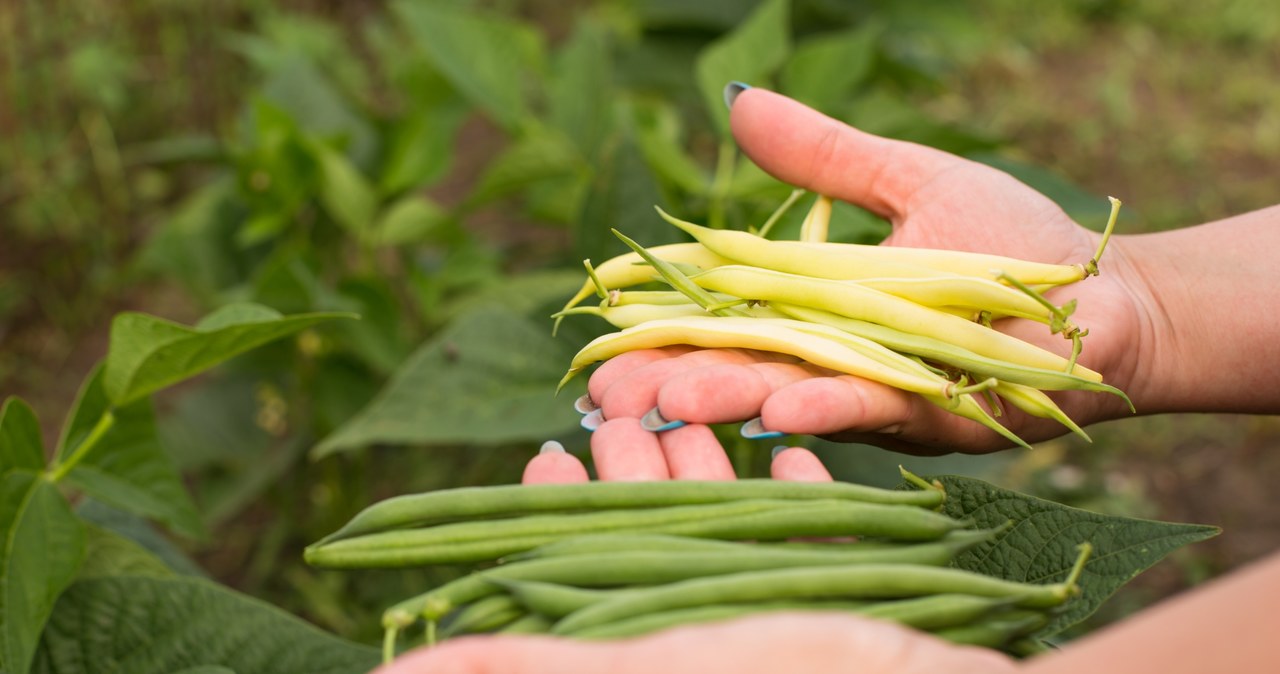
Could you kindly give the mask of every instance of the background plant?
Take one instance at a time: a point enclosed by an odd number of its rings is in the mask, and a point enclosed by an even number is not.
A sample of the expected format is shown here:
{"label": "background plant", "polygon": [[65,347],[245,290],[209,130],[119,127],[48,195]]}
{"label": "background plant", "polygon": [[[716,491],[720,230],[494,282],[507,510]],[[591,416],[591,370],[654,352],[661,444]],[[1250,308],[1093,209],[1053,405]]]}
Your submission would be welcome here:
{"label": "background plant", "polygon": [[[362,315],[239,356],[214,373],[157,396],[157,441],[192,491],[194,520],[213,534],[205,541],[178,536],[176,548],[216,579],[364,642],[384,598],[413,593],[422,580],[391,573],[358,578],[307,571],[298,551],[378,496],[443,486],[513,481],[536,442],[553,437],[581,452],[586,441],[565,401],[545,396],[591,322],[574,322],[554,341],[546,317],[580,279],[579,260],[622,252],[608,225],[655,244],[673,235],[652,213],[654,203],[685,218],[740,227],[759,220],[789,193],[732,151],[718,90],[728,78],[776,88],[874,132],[923,142],[1011,169],[1094,226],[1109,192],[1143,215],[1121,225],[1129,231],[1185,225],[1271,203],[1269,164],[1280,141],[1274,89],[1261,79],[1280,62],[1275,14],[1253,0],[1218,0],[1193,17],[1150,2],[1068,2],[1046,10],[993,0],[962,10],[915,2],[723,1],[360,3],[237,1],[204,8],[157,0],[123,4],[83,1],[0,7],[3,44],[0,163],[0,380],[34,406],[46,438],[60,437],[57,420],[74,406],[80,382],[106,352],[110,315],[128,307],[190,323],[228,303],[250,301],[287,313],[343,311]],[[1223,524],[1227,534],[1153,573],[1110,605],[1119,613],[1275,548],[1264,477],[1275,473],[1275,419],[1187,416],[1091,428],[1095,446],[1057,440],[1027,454],[941,460],[918,469],[988,475],[1049,498],[1118,513]],[[842,476],[873,482],[893,456],[844,446],[819,448]],[[883,223],[845,206],[835,215],[834,238],[873,241],[886,231]],[[119,513],[103,519],[138,539],[141,523]]]}

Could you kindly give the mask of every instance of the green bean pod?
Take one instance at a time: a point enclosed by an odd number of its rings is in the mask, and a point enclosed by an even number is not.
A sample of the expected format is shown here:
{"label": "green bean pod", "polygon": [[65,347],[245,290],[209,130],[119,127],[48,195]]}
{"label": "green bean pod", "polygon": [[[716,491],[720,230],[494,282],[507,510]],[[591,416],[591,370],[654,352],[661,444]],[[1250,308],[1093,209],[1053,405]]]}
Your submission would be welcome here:
{"label": "green bean pod", "polygon": [[948,342],[987,357],[998,358],[1029,367],[1065,371],[1095,381],[1101,381],[1101,375],[1078,364],[1068,370],[1068,359],[1016,338],[955,316],[879,291],[851,283],[821,279],[739,265],[724,265],[690,277],[695,283],[707,290],[727,293],[747,299],[765,300],[807,306]]}
{"label": "green bean pod", "polygon": [[844,482],[806,483],[760,479],[746,479],[733,481],[592,482],[556,485],[509,485],[456,488],[394,497],[368,506],[340,529],[321,540],[317,545],[369,533],[467,520],[559,512],[591,511],[705,504],[751,499],[807,500],[836,499],[873,503],[913,505],[928,508],[938,508],[946,497],[941,489],[891,490]]}
{"label": "green bean pod", "polygon": [[419,529],[386,531],[309,547],[305,553],[307,563],[323,568],[382,568],[496,560],[574,535],[615,531],[674,534],[725,539],[781,539],[790,537],[869,536],[913,540],[933,540],[967,524],[936,512],[913,506],[829,500],[800,501],[753,499],[733,502],[582,513],[538,515],[506,519],[445,524]]}
{"label": "green bean pod", "polygon": [[541,615],[534,613],[530,613],[496,630],[496,632],[503,634],[544,634],[550,631],[553,623],[547,618]]}
{"label": "green bean pod", "polygon": [[527,613],[527,609],[514,597],[503,594],[493,594],[456,610],[441,627],[438,634],[442,638],[448,638],[462,634],[492,631],[518,619]]}
{"label": "green bean pod", "polygon": [[[419,618],[438,619],[456,607],[502,590],[497,580],[530,580],[586,587],[604,587],[669,583],[688,579],[766,569],[789,568],[794,564],[794,559],[762,556],[750,551],[744,554],[732,555],[719,552],[689,553],[633,551],[553,557],[504,564],[463,577],[397,604],[384,612],[383,623],[388,628],[407,626]],[[976,531],[957,531],[935,541],[896,548],[875,548],[856,554],[852,550],[844,555],[829,555],[818,560],[829,559],[831,565],[846,566],[856,564],[945,565],[961,551],[994,538],[1002,529]]]}
{"label": "green bean pod", "polygon": [[946,628],[933,632],[936,636],[958,644],[981,646],[989,648],[1002,648],[1014,641],[1040,630],[1050,622],[1051,616],[1041,611],[1025,610],[1012,610],[995,614],[972,624]]}
{"label": "green bean pod", "polygon": [[629,616],[703,605],[797,599],[896,599],[941,594],[966,594],[1013,600],[1019,607],[1046,608],[1060,605],[1077,591],[1073,578],[1068,582],[1049,585],[1037,585],[1004,580],[958,569],[894,564],[866,564],[829,567],[792,568],[744,572],[714,577],[696,578],[651,588],[584,608],[557,623],[552,633],[568,634],[593,626],[608,623]]}
{"label": "green bean pod", "polygon": [[822,310],[781,302],[771,302],[768,308],[797,319],[840,329],[881,344],[891,349],[955,367],[982,377],[989,377],[1046,390],[1082,390],[1111,393],[1127,399],[1121,391],[1111,386],[1059,370],[1029,367],[1008,362],[1002,359],[983,356],[945,341],[909,333],[877,324],[850,318]]}
{"label": "green bean pod", "polygon": [[724,621],[766,613],[793,612],[824,612],[857,613],[868,606],[868,602],[843,601],[798,601],[794,600],[736,604],[724,604],[692,607],[632,616],[617,621],[586,628],[562,635],[580,639],[616,639],[642,635],[686,625]]}
{"label": "green bean pod", "polygon": [[[773,549],[826,551],[833,552],[848,549],[867,550],[901,548],[912,543],[872,541],[832,542],[746,542],[661,534],[610,533],[576,536],[545,545],[505,559],[509,561],[570,555],[633,551],[672,552],[737,552],[745,550],[769,550]],[[957,532],[948,536],[961,535],[965,532]]]}
{"label": "green bean pod", "polygon": [[584,588],[561,584],[536,581],[495,580],[494,582],[503,587],[517,603],[528,610],[548,618],[559,619],[587,606],[620,596],[633,590],[627,589],[606,589]]}

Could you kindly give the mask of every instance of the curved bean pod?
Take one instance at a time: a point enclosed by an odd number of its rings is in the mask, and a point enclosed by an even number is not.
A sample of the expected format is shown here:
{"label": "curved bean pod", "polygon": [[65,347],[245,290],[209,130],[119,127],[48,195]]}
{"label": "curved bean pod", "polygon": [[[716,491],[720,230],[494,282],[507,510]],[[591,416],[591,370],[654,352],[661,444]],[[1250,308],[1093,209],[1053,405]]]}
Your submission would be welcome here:
{"label": "curved bean pod", "polygon": [[[501,565],[463,577],[397,604],[384,612],[383,623],[388,629],[405,627],[419,618],[439,619],[456,607],[500,591],[499,580],[531,580],[587,587],[605,587],[632,584],[656,584],[763,569],[790,568],[792,561],[753,555],[728,555],[721,553],[684,553],[632,551],[625,552],[576,555],[536,559]],[[959,553],[995,536],[998,530],[955,532],[935,541],[897,548],[865,550],[858,558],[833,556],[830,563],[846,567],[853,564],[900,565],[944,565]]]}
{"label": "curved bean pod", "polygon": [[748,499],[808,500],[831,499],[937,508],[946,500],[942,489],[892,490],[845,482],[805,483],[753,478],[733,481],[592,482],[556,485],[505,485],[478,487],[464,487],[393,497],[368,506],[336,532],[319,541],[315,546],[368,533],[475,519],[529,514],[610,510],[718,503]]}

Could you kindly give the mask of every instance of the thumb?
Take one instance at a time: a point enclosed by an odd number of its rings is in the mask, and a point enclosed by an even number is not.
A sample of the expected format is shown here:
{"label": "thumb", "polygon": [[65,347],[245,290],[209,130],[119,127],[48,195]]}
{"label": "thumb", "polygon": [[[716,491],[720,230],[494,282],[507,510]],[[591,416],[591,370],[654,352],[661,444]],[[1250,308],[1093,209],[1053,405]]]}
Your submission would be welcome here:
{"label": "thumb", "polygon": [[861,206],[886,218],[904,217],[914,194],[941,173],[968,162],[962,158],[918,144],[888,139],[863,132],[782,95],[763,89],[751,88],[743,91],[732,100],[730,120],[732,131],[741,149],[762,169],[784,182]]}

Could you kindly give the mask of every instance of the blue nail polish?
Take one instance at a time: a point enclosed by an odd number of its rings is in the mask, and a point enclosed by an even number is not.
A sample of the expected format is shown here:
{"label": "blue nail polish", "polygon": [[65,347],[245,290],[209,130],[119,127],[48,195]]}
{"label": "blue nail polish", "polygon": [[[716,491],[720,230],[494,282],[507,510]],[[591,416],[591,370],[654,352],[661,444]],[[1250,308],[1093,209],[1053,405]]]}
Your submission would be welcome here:
{"label": "blue nail polish", "polygon": [[663,417],[656,406],[643,416],[640,421],[641,428],[653,432],[659,432],[676,429],[685,425],[685,422],[680,420],[668,420]]}
{"label": "blue nail polish", "polygon": [[744,91],[753,87],[744,83],[736,81],[732,81],[726,85],[723,92],[724,100],[727,108],[731,108],[738,95]]}
{"label": "blue nail polish", "polygon": [[776,458],[780,454],[790,448],[789,446],[785,445],[779,445],[774,447],[771,451],[771,458]]}
{"label": "blue nail polish", "polygon": [[575,400],[573,406],[575,411],[581,414],[587,414],[599,408],[591,398],[589,394],[584,394]]}
{"label": "blue nail polish", "polygon": [[589,431],[594,431],[605,421],[602,410],[596,409],[585,415],[580,422],[581,427]]}
{"label": "blue nail polish", "polygon": [[741,436],[747,439],[770,439],[783,437],[787,434],[776,431],[770,431],[764,427],[761,417],[757,417],[743,424],[739,431]]}

